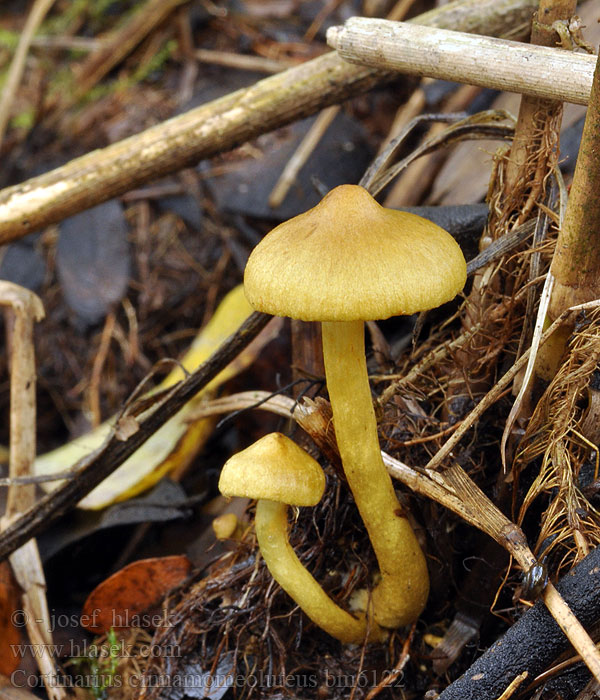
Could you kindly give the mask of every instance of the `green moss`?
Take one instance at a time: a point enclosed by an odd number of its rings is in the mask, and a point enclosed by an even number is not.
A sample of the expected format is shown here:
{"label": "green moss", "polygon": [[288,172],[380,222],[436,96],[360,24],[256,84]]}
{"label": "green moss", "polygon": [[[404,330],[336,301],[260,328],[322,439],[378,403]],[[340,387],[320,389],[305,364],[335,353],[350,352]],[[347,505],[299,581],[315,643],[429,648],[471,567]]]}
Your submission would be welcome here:
{"label": "green moss", "polygon": [[35,111],[32,107],[25,110],[13,117],[10,122],[11,127],[16,128],[28,130],[32,128],[35,122]]}
{"label": "green moss", "polygon": [[123,655],[123,643],[119,641],[113,628],[111,628],[104,642],[97,644],[92,642],[87,649],[87,655],[70,659],[66,664],[74,667],[78,674],[85,676],[89,684],[85,683],[84,688],[89,690],[95,700],[106,700],[109,688],[113,687],[120,659]]}
{"label": "green moss", "polygon": [[7,49],[12,52],[16,49],[18,43],[19,37],[19,33],[0,28],[0,46]]}

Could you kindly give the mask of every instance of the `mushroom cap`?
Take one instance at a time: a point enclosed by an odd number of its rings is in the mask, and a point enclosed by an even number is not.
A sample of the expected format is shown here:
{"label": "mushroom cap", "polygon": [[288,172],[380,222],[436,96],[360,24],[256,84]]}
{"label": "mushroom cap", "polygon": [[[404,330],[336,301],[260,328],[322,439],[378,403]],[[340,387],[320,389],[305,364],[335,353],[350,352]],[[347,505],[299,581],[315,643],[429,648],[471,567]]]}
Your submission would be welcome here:
{"label": "mushroom cap", "polygon": [[382,207],[364,188],[354,185],[341,185],[329,192],[317,206],[281,224],[267,234],[251,253],[245,270],[244,283],[247,300],[257,311],[309,321],[347,321],[384,319],[394,315],[405,315],[434,308],[452,299],[464,286],[466,279],[466,263],[460,247],[448,232],[422,217]]}
{"label": "mushroom cap", "polygon": [[230,458],[223,467],[219,482],[219,489],[224,496],[240,496],[256,499],[266,499],[291,505],[304,506],[314,506],[321,500],[325,487],[325,475],[320,465],[301,448],[281,433],[270,433]]}

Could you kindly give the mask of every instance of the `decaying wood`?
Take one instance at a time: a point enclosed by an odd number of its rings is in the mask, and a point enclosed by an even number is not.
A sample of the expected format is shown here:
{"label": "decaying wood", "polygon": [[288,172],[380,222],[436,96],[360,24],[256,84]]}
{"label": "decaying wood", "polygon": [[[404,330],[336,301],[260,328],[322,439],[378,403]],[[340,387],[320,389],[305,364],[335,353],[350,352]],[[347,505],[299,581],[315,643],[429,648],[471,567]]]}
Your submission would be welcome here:
{"label": "decaying wood", "polygon": [[[314,113],[327,106],[341,102],[391,78],[391,74],[349,64],[332,52],[276,75],[263,79],[250,88],[240,90],[146,130],[134,136],[78,158],[57,169],[0,192],[0,243],[6,243],[170,173],[235,147],[262,134]],[[498,35],[516,26],[527,24],[537,4],[535,0],[459,0],[413,19],[421,24]]]}
{"label": "decaying wood", "polygon": [[588,104],[596,58],[585,54],[566,52],[546,47],[527,45],[511,41],[404,23],[396,23],[386,20],[354,17],[348,20],[344,26],[330,28],[327,33],[327,41],[345,60],[383,70],[393,70],[424,77],[429,77],[581,104]]}
{"label": "decaying wood", "polygon": [[[527,685],[567,648],[566,641],[543,605],[539,603],[528,611],[458,679],[441,693],[438,700],[477,700],[498,698],[511,681],[525,670],[529,672]],[[587,624],[591,624],[597,619],[598,611],[597,595],[600,588],[600,549],[596,549],[557,584],[557,589],[578,617]]]}

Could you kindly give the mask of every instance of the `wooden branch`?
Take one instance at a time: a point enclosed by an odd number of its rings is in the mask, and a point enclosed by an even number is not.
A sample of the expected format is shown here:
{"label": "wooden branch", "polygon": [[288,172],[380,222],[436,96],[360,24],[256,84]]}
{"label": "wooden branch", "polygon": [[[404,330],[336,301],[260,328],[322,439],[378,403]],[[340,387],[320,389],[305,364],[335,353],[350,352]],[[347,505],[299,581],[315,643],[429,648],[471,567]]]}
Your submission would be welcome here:
{"label": "wooden branch", "polygon": [[385,20],[355,17],[348,20],[343,27],[331,27],[327,33],[327,42],[347,61],[381,70],[394,70],[409,74],[452,81],[580,104],[588,104],[596,59],[591,55],[459,32]]}
{"label": "wooden branch", "polygon": [[[170,173],[235,147],[255,137],[317,112],[324,107],[344,101],[392,78],[392,74],[347,64],[333,52],[257,82],[254,86],[233,93],[150,128],[134,136],[78,158],[61,167],[20,184],[0,191],[0,244],[6,243]],[[536,0],[459,0],[418,17],[414,20],[432,26],[451,26],[459,29],[494,34],[499,34],[529,20],[537,4]]]}
{"label": "wooden branch", "polygon": [[[38,296],[29,290],[11,282],[0,280],[0,307],[6,308],[6,326],[9,330],[10,382],[10,424],[9,473],[11,478],[29,476],[36,454],[36,368],[34,344],[34,325],[45,317],[44,308]],[[9,488],[4,516],[7,522],[31,505],[35,499],[35,486],[29,485]]]}
{"label": "wooden branch", "polygon": [[[587,112],[576,165],[563,224],[560,229],[550,270],[555,279],[548,310],[548,320],[553,321],[565,308],[600,297],[600,232],[597,227],[600,214],[600,199],[597,192],[600,187],[600,161],[598,157],[600,146],[600,58],[594,76],[592,95]],[[536,372],[545,381],[550,381],[555,375],[562,360],[573,325],[564,328],[562,334],[555,336],[550,344],[540,350],[536,362]]]}

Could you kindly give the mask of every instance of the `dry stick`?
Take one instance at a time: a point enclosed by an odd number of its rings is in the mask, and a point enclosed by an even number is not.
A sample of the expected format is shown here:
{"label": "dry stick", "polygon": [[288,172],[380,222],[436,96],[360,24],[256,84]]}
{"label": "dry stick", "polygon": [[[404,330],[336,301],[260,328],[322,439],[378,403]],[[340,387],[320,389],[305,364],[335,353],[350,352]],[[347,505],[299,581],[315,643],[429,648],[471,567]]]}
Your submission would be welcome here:
{"label": "dry stick", "polygon": [[116,322],[116,315],[114,311],[110,311],[106,318],[104,326],[101,335],[99,347],[95,355],[91,373],[89,385],[87,391],[87,407],[92,418],[91,423],[94,430],[102,423],[100,386],[102,374],[107,357]]}
{"label": "dry stick", "polygon": [[[30,291],[10,282],[0,280],[0,306],[8,307],[7,316],[10,340],[10,430],[9,463],[10,474],[12,478],[30,475],[31,467],[36,455],[36,438],[35,434],[36,416],[35,388],[36,382],[36,369],[33,338],[34,323],[44,318],[44,309],[39,297]],[[5,515],[9,519],[31,505],[35,496],[34,486],[20,486],[9,489]]]}
{"label": "dry stick", "polygon": [[75,507],[77,503],[137,450],[141,445],[237,356],[258,334],[272,317],[255,311],[244,323],[237,332],[225,341],[215,353],[192,374],[176,385],[155,405],[147,417],[139,419],[139,429],[125,440],[120,440],[113,430],[103,446],[77,463],[80,468],[76,478],[71,480],[53,492],[43,497],[0,535],[0,561],[32,537],[43,531],[62,514]]}
{"label": "dry stick", "polygon": [[[340,110],[340,105],[334,105],[322,111],[312,125],[283,170],[269,197],[269,204],[270,208],[276,208],[282,204],[290,188],[294,183],[298,174],[318,144],[327,129],[336,117]],[[307,31],[304,40],[311,41],[329,10],[333,10],[335,8],[326,6]],[[404,18],[404,12],[408,11],[415,0],[405,0],[402,7],[394,6],[393,11],[396,16],[387,18],[398,20]]]}
{"label": "dry stick", "polygon": [[[417,159],[443,146],[447,146],[464,139],[511,139],[514,133],[514,126],[505,123],[509,116],[504,112],[490,110],[467,116],[463,113],[455,114],[448,113],[420,115],[405,126],[400,135],[393,139],[365,172],[359,183],[374,196],[380,192],[409,165]],[[388,166],[402,142],[419,122],[444,120],[451,123],[445,130],[433,136],[422,143],[404,158]]]}
{"label": "dry stick", "polygon": [[[580,147],[563,224],[560,230],[550,271],[556,280],[548,309],[548,317],[551,321],[570,306],[600,297],[600,231],[598,225],[600,218],[600,142],[600,59],[597,64]],[[536,371],[541,378],[548,381],[554,376],[566,346],[567,337],[572,329],[565,327],[562,334],[555,337],[551,343],[541,350],[536,363]]]}
{"label": "dry stick", "polygon": [[[12,479],[29,475],[36,453],[36,367],[34,347],[34,324],[45,316],[41,300],[33,292],[10,282],[0,281],[0,306],[8,307],[6,313],[10,351],[10,443],[9,474]],[[41,673],[49,680],[57,673],[54,661],[49,651],[52,640],[49,611],[47,606],[45,577],[36,541],[32,539],[10,555],[10,562],[15,578],[22,590],[22,600],[29,640],[36,650],[35,658]],[[6,510],[1,522],[2,527],[6,526],[23,512],[34,505],[36,488],[32,485],[12,485],[8,490]],[[51,700],[64,700],[66,696],[64,689],[48,681],[47,690]]]}
{"label": "dry stick", "polygon": [[340,111],[339,105],[333,105],[323,110],[319,115],[306,134],[283,170],[268,199],[269,207],[274,208],[280,206],[294,182],[300,170],[308,159],[326,131]]}
{"label": "dry stick", "polygon": [[206,63],[244,70],[255,71],[267,73],[277,73],[287,69],[295,65],[294,61],[269,59],[261,56],[249,55],[223,51],[204,49],[194,49],[194,56],[197,60]]}
{"label": "dry stick", "polygon": [[0,145],[2,144],[7,126],[14,97],[24,71],[27,54],[35,33],[55,0],[36,0],[28,16],[24,27],[3,88],[0,98]]}
{"label": "dry stick", "polygon": [[[417,205],[423,201],[424,195],[431,186],[433,181],[449,155],[449,150],[440,148],[421,158],[419,163],[399,175],[385,198],[383,205],[389,208],[398,208]],[[454,113],[464,111],[473,101],[480,88],[467,85],[463,85],[450,96],[443,106],[444,112]],[[423,138],[424,141],[433,139],[447,128],[443,123],[434,123]]]}
{"label": "dry stick", "polygon": [[357,64],[475,85],[581,104],[588,104],[596,57],[539,46],[527,45],[517,42],[435,28],[429,28],[407,23],[396,23],[381,19],[351,18],[341,27],[331,27],[327,33],[328,44],[337,50],[342,58]]}
{"label": "dry stick", "polygon": [[[0,191],[0,244],[8,242],[168,174],[237,146],[255,137],[352,97],[390,79],[390,74],[348,64],[333,52],[276,75],[263,79],[250,88],[243,89],[190,111],[129,138],[78,158],[61,167],[20,184]],[[536,0],[460,0],[419,16],[413,20],[430,26],[452,26],[464,30],[496,35],[528,20],[537,5]]]}

